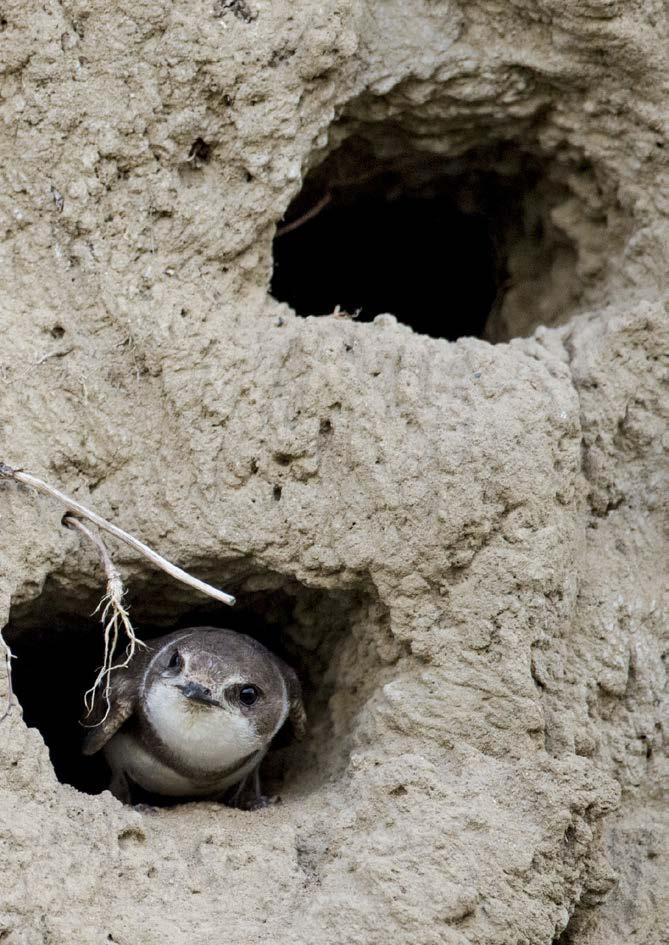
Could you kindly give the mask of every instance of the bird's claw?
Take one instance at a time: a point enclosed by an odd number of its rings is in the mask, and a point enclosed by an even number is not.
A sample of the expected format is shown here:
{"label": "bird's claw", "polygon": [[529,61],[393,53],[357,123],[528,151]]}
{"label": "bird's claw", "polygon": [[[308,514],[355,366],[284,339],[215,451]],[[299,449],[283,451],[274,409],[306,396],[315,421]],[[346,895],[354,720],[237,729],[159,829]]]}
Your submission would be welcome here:
{"label": "bird's claw", "polygon": [[248,811],[255,811],[265,809],[274,805],[281,803],[281,798],[277,795],[270,796],[266,795],[259,795],[257,796],[242,796],[233,799],[228,802],[228,806],[241,810]]}
{"label": "bird's claw", "polygon": [[141,814],[154,814],[159,812],[160,808],[157,806],[144,803],[133,804],[133,809]]}

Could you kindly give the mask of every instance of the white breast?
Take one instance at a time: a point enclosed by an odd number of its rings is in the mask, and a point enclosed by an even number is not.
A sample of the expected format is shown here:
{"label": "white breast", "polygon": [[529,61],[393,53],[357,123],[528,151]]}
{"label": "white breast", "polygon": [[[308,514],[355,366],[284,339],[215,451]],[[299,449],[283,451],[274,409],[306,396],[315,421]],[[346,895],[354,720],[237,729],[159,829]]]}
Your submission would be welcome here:
{"label": "white breast", "polygon": [[256,755],[242,768],[236,770],[233,774],[203,783],[180,774],[150,754],[135,735],[125,733],[117,733],[107,744],[103,751],[112,771],[128,776],[133,782],[149,792],[162,795],[178,797],[189,796],[215,796],[242,780],[261,761],[261,756]]}
{"label": "white breast", "polygon": [[175,687],[158,683],[148,691],[146,701],[147,715],[158,736],[175,756],[183,760],[184,764],[212,773],[229,768],[262,746],[252,723],[239,712],[228,706],[206,708],[190,705],[184,697]]}
{"label": "white breast", "polygon": [[149,792],[176,797],[199,793],[196,785],[186,778],[162,763],[148,752],[134,735],[118,732],[105,746],[104,753],[112,772],[127,775],[135,783]]}

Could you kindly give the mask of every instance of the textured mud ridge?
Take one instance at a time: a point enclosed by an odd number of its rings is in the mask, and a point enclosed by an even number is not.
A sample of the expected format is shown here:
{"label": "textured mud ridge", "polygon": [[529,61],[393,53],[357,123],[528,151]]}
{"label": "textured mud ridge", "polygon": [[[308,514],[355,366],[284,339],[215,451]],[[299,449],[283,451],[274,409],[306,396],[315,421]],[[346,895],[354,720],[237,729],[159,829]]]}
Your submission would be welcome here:
{"label": "textured mud ridge", "polygon": [[[3,338],[0,365],[2,460],[41,474],[200,576],[238,594],[240,607],[224,613],[168,582],[117,548],[137,624],[148,636],[197,620],[256,632],[296,663],[304,680],[312,726],[305,746],[278,745],[267,772],[283,803],[255,815],[198,802],[141,815],[102,791],[104,772],[81,767],[77,699],[95,667],[93,610],[101,592],[97,561],[61,523],[62,509],[24,490],[1,486],[0,622],[17,653],[16,679],[23,706],[4,721],[0,743],[2,832],[0,938],[10,944],[208,945],[221,939],[279,943],[560,945],[662,944],[669,926],[664,565],[667,310],[666,21],[657,5],[589,4],[310,3],[61,2],[32,7],[9,1],[0,8],[0,267]],[[339,251],[348,231],[385,240],[395,305],[382,276],[346,264]],[[423,232],[436,207],[443,230],[437,252]],[[328,195],[328,204],[291,233],[280,232]],[[321,315],[336,306],[363,309],[359,320]]]}

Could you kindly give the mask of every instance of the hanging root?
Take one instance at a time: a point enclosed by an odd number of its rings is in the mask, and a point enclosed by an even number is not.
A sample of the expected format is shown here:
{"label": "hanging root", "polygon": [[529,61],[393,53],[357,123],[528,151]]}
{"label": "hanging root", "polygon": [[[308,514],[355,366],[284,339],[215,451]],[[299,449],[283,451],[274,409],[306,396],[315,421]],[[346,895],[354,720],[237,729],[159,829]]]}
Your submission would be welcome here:
{"label": "hanging root", "polygon": [[[95,612],[101,611],[101,620],[104,630],[104,652],[103,663],[93,684],[84,695],[84,701],[89,717],[95,706],[95,699],[98,691],[102,692],[106,708],[100,723],[107,717],[110,707],[111,674],[116,670],[127,667],[132,659],[138,646],[146,646],[136,636],[127,611],[122,604],[123,588],[120,580],[115,588],[112,581],[108,581],[107,591]],[[123,661],[113,663],[120,631],[124,632],[128,640]]]}
{"label": "hanging root", "polygon": [[[63,524],[77,530],[93,543],[97,551],[107,579],[106,592],[95,612],[100,612],[104,631],[104,652],[103,663],[91,688],[85,694],[84,699],[88,716],[93,712],[97,692],[102,692],[106,705],[104,720],[109,712],[110,702],[111,674],[116,670],[127,667],[135,654],[137,647],[146,646],[136,635],[123,601],[125,592],[120,574],[114,564],[102,539],[73,515],[69,514],[63,518]],[[128,640],[123,660],[114,663],[119,637],[123,634]]]}

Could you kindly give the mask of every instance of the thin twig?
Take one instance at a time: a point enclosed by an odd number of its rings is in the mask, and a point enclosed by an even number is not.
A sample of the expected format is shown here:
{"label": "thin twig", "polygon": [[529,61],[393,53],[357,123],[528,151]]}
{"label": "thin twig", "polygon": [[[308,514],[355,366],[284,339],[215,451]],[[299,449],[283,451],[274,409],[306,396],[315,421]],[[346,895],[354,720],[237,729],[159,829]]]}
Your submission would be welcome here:
{"label": "thin twig", "polygon": [[127,544],[171,576],[176,579],[229,606],[233,606],[236,602],[234,597],[192,576],[160,555],[151,548],[117,526],[109,522],[63,493],[34,476],[0,462],[0,478],[11,479],[28,486],[57,499],[65,505],[68,511],[79,517],[87,519],[103,530],[108,532]]}
{"label": "thin twig", "polygon": [[276,233],[277,238],[283,236],[298,228],[319,214],[332,200],[332,195],[328,192],[313,206],[307,211],[299,217],[291,222],[277,228]]}
{"label": "thin twig", "polygon": [[12,671],[11,660],[15,657],[0,631],[0,644],[4,651],[6,667],[7,681],[7,702],[5,710],[3,714],[0,718],[0,723],[4,721],[11,709],[14,702],[14,694],[12,678]]}
{"label": "thin twig", "polygon": [[[102,690],[106,703],[105,715],[98,724],[105,720],[110,710],[111,675],[115,670],[127,667],[131,661],[138,647],[147,645],[137,638],[127,610],[122,602],[125,593],[121,576],[100,536],[94,533],[76,517],[72,515],[66,515],[63,519],[63,524],[80,531],[95,547],[99,556],[107,579],[106,592],[95,612],[100,612],[104,631],[104,655],[102,665],[92,686],[84,695],[84,702],[90,716],[94,707],[96,692]],[[115,664],[114,659],[121,629],[128,639],[124,660]]]}

